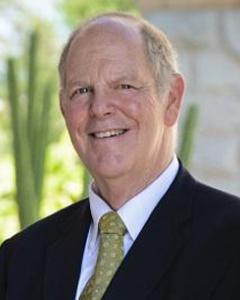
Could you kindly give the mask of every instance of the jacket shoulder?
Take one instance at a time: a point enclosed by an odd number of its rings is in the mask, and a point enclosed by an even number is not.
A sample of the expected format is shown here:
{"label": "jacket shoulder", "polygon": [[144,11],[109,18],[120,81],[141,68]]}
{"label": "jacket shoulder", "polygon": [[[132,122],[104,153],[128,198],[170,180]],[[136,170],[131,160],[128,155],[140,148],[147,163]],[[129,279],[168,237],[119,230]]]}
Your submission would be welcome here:
{"label": "jacket shoulder", "polygon": [[89,210],[89,202],[87,198],[76,203],[70,205],[42,219],[29,226],[23,230],[13,236],[2,244],[16,244],[24,242],[28,243],[32,243],[36,242],[38,244],[43,244],[47,243],[49,239],[51,240],[61,232],[66,231],[72,226],[76,219]]}
{"label": "jacket shoulder", "polygon": [[234,212],[239,215],[240,213],[240,197],[223,191],[207,185],[199,182],[197,180],[195,187],[195,202],[198,206],[198,209],[205,209],[209,211],[209,212],[216,211],[214,212],[220,211],[224,211],[225,213],[230,212],[234,213]]}
{"label": "jacket shoulder", "polygon": [[216,245],[219,240],[219,248],[224,246],[234,249],[240,249],[240,241],[239,237],[240,233],[240,198],[236,196],[198,182],[196,184],[192,207],[193,221],[193,228],[195,233],[204,240],[208,238],[213,240]]}

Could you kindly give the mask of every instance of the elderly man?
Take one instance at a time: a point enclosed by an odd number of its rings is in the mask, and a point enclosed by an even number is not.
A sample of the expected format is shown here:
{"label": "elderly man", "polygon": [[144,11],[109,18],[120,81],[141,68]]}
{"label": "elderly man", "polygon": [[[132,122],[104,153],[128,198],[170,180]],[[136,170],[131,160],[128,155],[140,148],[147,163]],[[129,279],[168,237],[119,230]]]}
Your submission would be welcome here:
{"label": "elderly man", "polygon": [[176,129],[184,91],[184,81],[177,69],[175,54],[170,43],[164,34],[143,19],[120,13],[112,13],[99,16],[88,21],[73,33],[63,51],[59,66],[61,87],[60,92],[60,105],[74,147],[94,178],[89,190],[89,198],[71,206],[39,222],[5,242],[0,250],[0,300],[88,300],[142,300],[146,299],[155,300],[219,300],[240,299],[240,204],[239,199],[199,183],[185,170],[174,154]]}

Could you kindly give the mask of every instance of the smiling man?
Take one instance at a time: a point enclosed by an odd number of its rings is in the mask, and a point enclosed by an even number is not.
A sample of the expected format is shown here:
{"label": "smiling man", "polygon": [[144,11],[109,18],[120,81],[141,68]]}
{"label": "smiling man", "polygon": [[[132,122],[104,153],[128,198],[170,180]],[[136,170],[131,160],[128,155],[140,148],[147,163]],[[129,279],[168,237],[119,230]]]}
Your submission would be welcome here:
{"label": "smiling man", "polygon": [[177,68],[175,53],[169,41],[163,33],[142,19],[120,13],[112,13],[99,16],[86,22],[72,34],[62,53],[59,66],[60,80],[60,105],[74,147],[94,179],[89,189],[89,198],[71,206],[37,223],[5,242],[0,249],[0,298],[4,300],[51,300],[55,299],[96,300],[141,300],[145,299],[184,300],[210,299],[215,300],[238,299],[240,295],[240,266],[239,262],[240,206],[239,199],[199,183],[187,172],[176,157],[175,152],[176,129],[184,92],[184,81]]}
{"label": "smiling man", "polygon": [[153,71],[145,52],[144,43],[139,29],[128,20],[122,20],[105,17],[94,21],[89,24],[77,34],[70,46],[68,53],[61,65],[61,73],[65,80],[61,93],[61,106],[71,138],[77,152],[90,171],[101,196],[109,203],[112,208],[117,209],[147,186],[164,171],[173,158],[173,146],[174,125],[177,119],[182,98],[184,84],[181,76],[170,65],[168,72],[169,80],[165,83],[166,87],[162,87],[153,76]]}

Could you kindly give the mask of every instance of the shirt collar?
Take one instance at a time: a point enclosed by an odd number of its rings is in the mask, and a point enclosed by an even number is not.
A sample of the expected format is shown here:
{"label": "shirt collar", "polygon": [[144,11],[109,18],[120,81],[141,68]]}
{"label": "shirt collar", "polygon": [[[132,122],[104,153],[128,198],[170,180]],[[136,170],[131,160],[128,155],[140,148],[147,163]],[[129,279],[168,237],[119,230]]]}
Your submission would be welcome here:
{"label": "shirt collar", "polygon": [[[117,211],[124,223],[133,242],[137,237],[152,212],[169,188],[173,181],[178,171],[179,167],[179,163],[175,155],[171,162],[164,172],[159,175],[153,182],[142,191],[135,196],[127,202]],[[92,233],[90,243],[92,246],[96,243],[98,232],[98,223],[102,215],[112,210],[110,206],[99,196],[94,192],[92,183],[89,187],[89,194],[90,208],[92,216],[93,222]]]}

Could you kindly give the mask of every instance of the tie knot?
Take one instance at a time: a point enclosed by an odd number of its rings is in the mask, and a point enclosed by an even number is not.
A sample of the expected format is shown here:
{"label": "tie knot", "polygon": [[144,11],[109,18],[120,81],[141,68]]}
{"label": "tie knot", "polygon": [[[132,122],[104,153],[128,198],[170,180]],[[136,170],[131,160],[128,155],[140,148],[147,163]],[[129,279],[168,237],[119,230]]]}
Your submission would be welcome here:
{"label": "tie knot", "polygon": [[99,222],[99,228],[102,235],[102,233],[109,234],[113,234],[124,235],[126,231],[126,228],[120,216],[115,212],[112,211],[107,213],[102,216]]}

